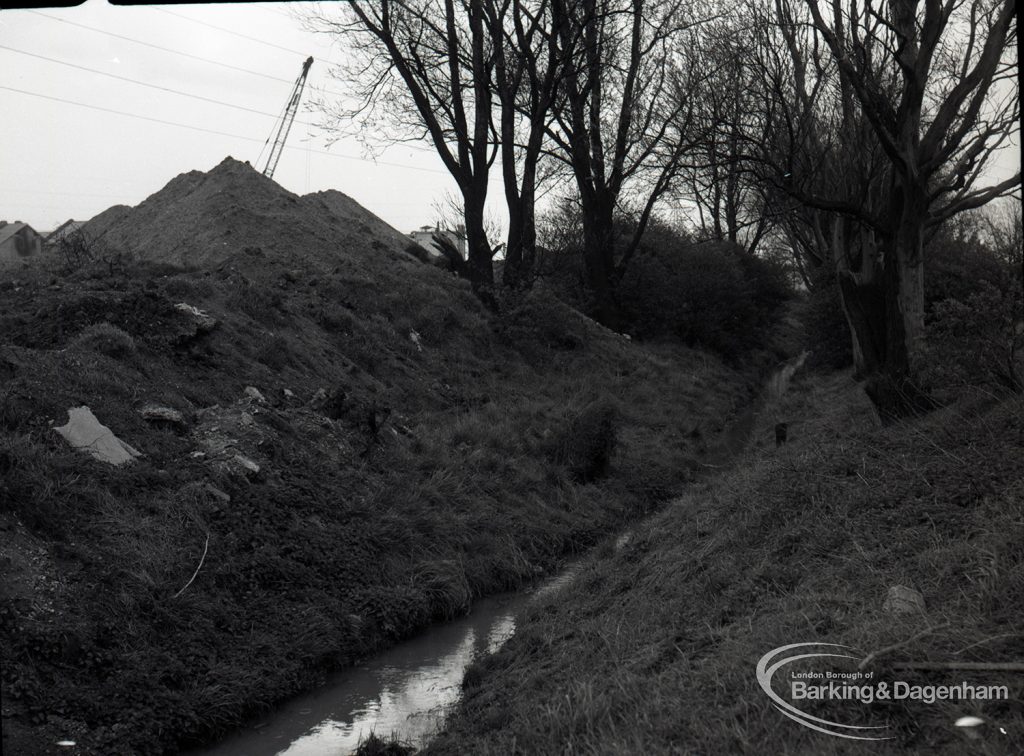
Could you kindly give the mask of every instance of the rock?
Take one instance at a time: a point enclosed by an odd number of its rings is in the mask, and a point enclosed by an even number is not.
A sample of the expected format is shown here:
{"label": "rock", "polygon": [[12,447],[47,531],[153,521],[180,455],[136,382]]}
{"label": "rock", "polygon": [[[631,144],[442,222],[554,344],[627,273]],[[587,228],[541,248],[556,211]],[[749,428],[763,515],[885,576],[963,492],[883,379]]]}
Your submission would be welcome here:
{"label": "rock", "polygon": [[186,303],[176,303],[174,308],[191,319],[195,325],[197,332],[202,333],[208,332],[214,329],[217,325],[218,321],[204,311]]}
{"label": "rock", "polygon": [[409,337],[412,342],[417,346],[418,351],[422,351],[421,340],[421,336],[416,330],[410,329],[409,333]]}
{"label": "rock", "polygon": [[129,462],[142,454],[115,436],[111,430],[100,423],[88,406],[68,409],[69,423],[54,429],[74,448],[88,453],[98,460],[114,465],[119,465]]}
{"label": "rock", "polygon": [[317,389],[311,400],[311,404],[315,406],[322,406],[327,400],[327,391],[322,387]]}
{"label": "rock", "polygon": [[895,585],[889,588],[887,597],[883,605],[883,610],[892,614],[924,614],[926,610],[923,597],[917,590],[903,586]]}
{"label": "rock", "polygon": [[143,406],[139,412],[142,417],[147,421],[159,425],[164,425],[172,427],[178,430],[184,430],[187,426],[184,416],[180,411],[164,406],[153,404],[148,404]]}
{"label": "rock", "polygon": [[266,404],[266,399],[262,393],[256,388],[252,386],[248,386],[243,390],[246,397],[261,404]]}
{"label": "rock", "polygon": [[217,320],[203,311],[186,303],[178,303],[173,306],[182,315],[185,322],[173,336],[171,342],[176,345],[184,345],[201,336],[213,330],[218,324]]}
{"label": "rock", "polygon": [[214,497],[225,503],[231,503],[231,496],[227,493],[212,485],[213,484],[206,483],[205,489]]}
{"label": "rock", "polygon": [[289,389],[284,387],[283,392],[284,398],[291,399],[295,398],[295,393]]}
{"label": "rock", "polygon": [[235,454],[232,460],[246,471],[254,475],[258,474],[260,470],[260,466],[255,462],[240,454]]}
{"label": "rock", "polygon": [[252,414],[248,412],[242,411],[240,414],[240,424],[244,426],[252,426],[255,422],[254,418]]}

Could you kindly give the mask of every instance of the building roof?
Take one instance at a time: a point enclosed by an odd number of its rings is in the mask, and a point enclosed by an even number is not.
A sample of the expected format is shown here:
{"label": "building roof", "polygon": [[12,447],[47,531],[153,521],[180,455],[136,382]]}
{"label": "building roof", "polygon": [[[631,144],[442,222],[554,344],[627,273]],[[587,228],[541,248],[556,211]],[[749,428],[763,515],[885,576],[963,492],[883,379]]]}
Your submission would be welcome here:
{"label": "building roof", "polygon": [[53,243],[58,241],[65,236],[78,230],[85,225],[85,221],[77,221],[70,219],[62,224],[56,229],[47,235],[45,239],[46,243]]}
{"label": "building roof", "polygon": [[12,223],[8,223],[0,226],[0,245],[11,237],[20,232],[24,228],[28,228],[33,234],[37,233],[28,224],[18,221]]}

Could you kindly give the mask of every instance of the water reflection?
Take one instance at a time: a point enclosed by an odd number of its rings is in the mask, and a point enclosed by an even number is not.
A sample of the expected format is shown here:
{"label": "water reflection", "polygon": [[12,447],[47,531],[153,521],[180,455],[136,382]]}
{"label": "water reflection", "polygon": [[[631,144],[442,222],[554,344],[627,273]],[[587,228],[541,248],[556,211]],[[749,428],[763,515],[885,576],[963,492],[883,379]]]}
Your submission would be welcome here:
{"label": "water reflection", "polygon": [[[485,599],[477,604],[470,615],[429,630],[372,659],[365,665],[343,671],[321,688],[281,706],[267,724],[243,731],[214,747],[196,752],[194,756],[337,756],[350,753],[371,731],[381,735],[399,733],[402,738],[420,747],[436,732],[447,710],[458,700],[465,669],[477,658],[497,651],[515,631],[516,611],[531,597],[529,593]],[[545,588],[531,596],[545,595]]]}

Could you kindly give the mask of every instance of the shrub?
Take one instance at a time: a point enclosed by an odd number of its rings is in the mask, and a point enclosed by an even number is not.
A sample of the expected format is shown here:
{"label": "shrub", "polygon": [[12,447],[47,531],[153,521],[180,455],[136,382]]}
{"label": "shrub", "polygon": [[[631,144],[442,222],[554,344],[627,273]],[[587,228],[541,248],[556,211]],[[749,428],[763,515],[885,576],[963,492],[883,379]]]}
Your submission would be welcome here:
{"label": "shrub", "polygon": [[227,303],[231,308],[244,313],[256,321],[264,323],[273,323],[277,321],[284,302],[282,294],[278,291],[268,289],[258,284],[254,284],[247,281],[236,281],[227,299]]}
{"label": "shrub", "polygon": [[853,355],[850,331],[842,307],[840,291],[836,277],[831,270],[818,269],[812,277],[813,288],[809,292],[803,318],[807,336],[806,348],[809,352],[808,367],[837,370],[853,365]]}
{"label": "shrub", "polygon": [[764,261],[748,255],[737,245],[720,242],[706,242],[685,247],[644,246],[630,264],[618,290],[620,304],[633,332],[642,337],[673,336],[691,345],[698,344],[717,351],[727,358],[737,358],[762,343],[779,306],[790,295],[784,272]]}
{"label": "shrub", "polygon": [[999,257],[969,226],[943,230],[929,243],[926,259],[925,295],[927,332],[922,369],[924,378],[931,388],[939,391],[972,385],[1020,392],[1024,387],[1024,307],[1021,278],[1015,267]]}
{"label": "shrub", "polygon": [[555,461],[567,468],[575,482],[588,483],[603,477],[607,470],[616,441],[616,427],[617,413],[614,404],[606,398],[589,402],[571,421],[568,427],[555,442]]}
{"label": "shrub", "polygon": [[585,342],[586,334],[583,319],[567,305],[561,302],[544,288],[536,288],[514,303],[510,303],[497,322],[498,332],[507,342],[527,351],[536,350],[541,352],[545,350],[570,351],[580,348]]}
{"label": "shrub", "polygon": [[74,339],[71,345],[74,348],[97,352],[113,358],[123,358],[135,352],[136,348],[135,342],[129,334],[117,327],[107,322],[100,322],[87,327]]}
{"label": "shrub", "polygon": [[953,299],[964,302],[988,285],[1005,291],[1012,284],[1008,265],[1002,261],[975,235],[969,236],[949,231],[940,231],[925,249],[925,297],[926,309],[930,309],[938,303]]}
{"label": "shrub", "polygon": [[416,751],[415,747],[408,743],[402,741],[394,735],[386,738],[382,738],[371,732],[365,739],[361,740],[353,756],[409,756]]}
{"label": "shrub", "polygon": [[1004,291],[987,282],[977,284],[977,290],[962,301],[951,297],[933,306],[924,349],[925,362],[923,370],[925,380],[934,389],[947,389],[972,385],[999,388],[1019,393],[1024,390],[1024,300],[1019,279]]}
{"label": "shrub", "polygon": [[296,365],[296,357],[289,339],[279,334],[266,339],[255,355],[258,361],[273,370],[279,371],[286,367]]}

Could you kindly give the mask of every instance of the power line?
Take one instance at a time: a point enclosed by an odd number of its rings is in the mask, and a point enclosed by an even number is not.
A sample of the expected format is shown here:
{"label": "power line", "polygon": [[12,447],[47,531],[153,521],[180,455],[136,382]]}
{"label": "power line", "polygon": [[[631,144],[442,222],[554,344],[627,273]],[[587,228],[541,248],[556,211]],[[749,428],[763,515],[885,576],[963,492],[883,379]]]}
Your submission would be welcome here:
{"label": "power line", "polygon": [[[258,143],[265,142],[262,139],[219,131],[205,128],[132,113],[25,90],[15,88],[0,84],[0,89],[39,98],[99,111],[138,119],[175,127]],[[446,170],[416,166],[388,161],[374,160],[320,150],[310,150],[314,153],[341,159],[418,171],[449,175]],[[306,148],[286,144],[285,149],[298,150],[305,150]],[[502,179],[491,177],[490,181],[498,182]]]}
{"label": "power line", "polygon": [[[67,24],[168,53],[181,56],[214,65],[284,83],[293,84],[294,81],[222,62],[154,44],[87,25],[58,18],[38,11],[30,10],[29,13],[61,23]],[[326,94],[338,97],[346,97],[342,93],[332,90],[313,85],[318,90]],[[406,145],[415,151],[432,152],[431,148],[414,145]],[[318,125],[307,121],[297,121],[301,124],[318,128]],[[289,16],[283,11],[267,8],[269,10],[282,15]],[[260,111],[264,115],[271,115],[276,118],[280,118],[280,114],[272,114]],[[130,81],[148,86],[153,86],[144,82],[128,79]],[[104,75],[114,76],[100,71],[92,71]],[[192,95],[174,90],[169,90],[188,96]],[[64,65],[73,65],[68,62]],[[161,10],[156,8],[152,10]]]}
{"label": "power line", "polygon": [[185,124],[178,123],[152,117],[140,115],[80,102],[6,86],[0,84],[0,89],[6,90],[26,95],[100,111],[178,127],[211,134],[259,142],[263,140]]}
{"label": "power line", "polygon": [[287,79],[255,71],[196,55],[158,45],[94,27],[49,15],[30,9],[29,13],[61,23],[66,24],[158,50],[238,71],[285,83],[291,83]]}
{"label": "power line", "polygon": [[[177,17],[184,20],[220,31],[225,33],[287,52],[303,55],[307,55],[308,53],[274,43],[230,29],[213,24],[162,8],[153,6],[149,6],[150,10]],[[341,65],[334,61],[327,60],[323,61],[331,65]]]}
{"label": "power line", "polygon": [[[276,114],[247,107],[155,84],[138,80],[60,60],[0,44],[0,49],[6,50],[28,56],[91,73],[179,95],[260,115],[277,118]],[[298,123],[316,128],[316,124],[304,121]]]}
{"label": "power line", "polygon": [[[91,26],[45,14],[31,9],[29,13],[61,23],[66,24],[160,51],[188,58],[213,65],[283,83],[292,84],[292,80],[237,66],[212,59],[159,45]],[[341,93],[325,89],[324,92],[338,97],[344,97]]]}

